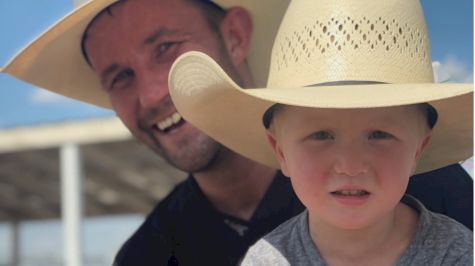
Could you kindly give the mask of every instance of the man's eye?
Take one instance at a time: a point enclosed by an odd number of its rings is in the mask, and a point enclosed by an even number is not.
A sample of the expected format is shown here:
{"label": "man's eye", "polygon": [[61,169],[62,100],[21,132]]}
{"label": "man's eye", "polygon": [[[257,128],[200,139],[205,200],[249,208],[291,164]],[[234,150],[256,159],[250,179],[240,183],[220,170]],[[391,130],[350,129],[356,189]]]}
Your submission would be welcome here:
{"label": "man's eye", "polygon": [[315,140],[333,140],[334,138],[333,134],[331,132],[327,131],[319,131],[314,133],[313,132],[310,137]]}
{"label": "man's eye", "polygon": [[372,131],[369,136],[369,139],[387,139],[392,138],[394,137],[390,134],[386,132],[378,130],[374,130],[376,131]]}
{"label": "man's eye", "polygon": [[172,46],[173,43],[171,42],[166,42],[168,43],[163,43],[158,46],[157,51],[158,53],[162,53],[166,51],[166,49],[167,51],[169,47]]}
{"label": "man's eye", "polygon": [[133,77],[133,73],[134,74],[132,70],[128,69],[129,70],[124,70],[119,72],[113,79],[111,83],[111,88],[115,88],[115,87],[120,85],[121,83],[125,82],[132,77]]}
{"label": "man's eye", "polygon": [[160,61],[166,61],[168,58],[169,51],[171,51],[171,48],[177,43],[173,42],[166,42],[158,45],[155,50],[154,56],[155,60]]}

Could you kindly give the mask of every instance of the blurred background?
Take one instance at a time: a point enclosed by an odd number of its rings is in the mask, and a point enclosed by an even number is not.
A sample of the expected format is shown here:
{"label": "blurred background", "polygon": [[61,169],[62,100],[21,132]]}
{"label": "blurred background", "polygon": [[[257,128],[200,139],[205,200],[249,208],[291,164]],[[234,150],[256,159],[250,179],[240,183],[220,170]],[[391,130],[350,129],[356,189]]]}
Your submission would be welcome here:
{"label": "blurred background", "polygon": [[[1,73],[0,78],[0,190],[0,266],[47,266],[66,265],[64,258],[65,246],[79,245],[82,265],[93,266],[110,265],[119,247],[141,223],[146,215],[185,174],[172,168],[142,145],[131,138],[127,131],[115,117],[112,111],[68,99],[32,86]],[[431,42],[431,51],[435,75],[438,82],[473,82],[473,2],[469,0],[446,1],[442,0],[421,0],[428,25]],[[0,66],[6,65],[11,58],[39,34],[85,0],[0,0]],[[75,164],[80,171],[71,174],[80,183],[68,183],[62,170],[67,162]],[[463,163],[464,168],[473,176],[473,158]],[[79,216],[72,214],[72,220],[65,222],[67,210],[79,210]],[[80,238],[72,242],[66,235],[71,233]],[[80,221],[79,225],[74,226],[74,221]]]}

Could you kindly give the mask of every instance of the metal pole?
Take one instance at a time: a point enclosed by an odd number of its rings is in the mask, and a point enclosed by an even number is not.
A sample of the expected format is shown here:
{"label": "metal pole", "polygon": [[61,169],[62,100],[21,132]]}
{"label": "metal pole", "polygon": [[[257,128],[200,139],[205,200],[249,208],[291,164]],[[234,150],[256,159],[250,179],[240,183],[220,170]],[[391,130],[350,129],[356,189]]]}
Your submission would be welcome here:
{"label": "metal pole", "polygon": [[82,266],[82,237],[81,230],[82,208],[82,185],[80,152],[77,144],[67,143],[62,146],[60,151],[61,169],[61,200],[63,231],[63,238],[64,244],[63,248],[64,262],[65,266]]}
{"label": "metal pole", "polygon": [[19,221],[16,220],[12,222],[12,243],[13,241],[12,250],[13,254],[12,255],[12,265],[15,266],[19,266],[20,264],[20,225]]}

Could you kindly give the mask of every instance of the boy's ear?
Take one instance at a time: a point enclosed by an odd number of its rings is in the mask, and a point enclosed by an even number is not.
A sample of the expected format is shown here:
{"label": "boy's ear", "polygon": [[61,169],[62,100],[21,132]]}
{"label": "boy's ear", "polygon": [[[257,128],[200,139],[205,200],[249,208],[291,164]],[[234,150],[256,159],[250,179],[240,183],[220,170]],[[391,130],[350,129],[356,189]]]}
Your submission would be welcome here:
{"label": "boy's ear", "polygon": [[417,151],[416,151],[414,163],[412,171],[412,174],[414,174],[416,170],[417,166],[417,165],[425,150],[428,146],[430,142],[432,135],[432,130],[429,130],[424,137]]}
{"label": "boy's ear", "polygon": [[425,136],[419,148],[416,153],[415,159],[417,160],[415,161],[419,161],[422,155],[428,146],[431,140],[432,134],[432,130],[429,130]]}
{"label": "boy's ear", "polygon": [[267,129],[266,132],[267,139],[271,146],[274,154],[279,163],[282,172],[285,176],[289,177],[290,175],[287,168],[286,163],[285,157],[275,135],[272,131]]}
{"label": "boy's ear", "polygon": [[241,7],[233,7],[225,11],[226,13],[220,24],[220,31],[229,54],[235,66],[241,65],[245,60],[248,55],[250,46],[251,37],[253,32],[253,28],[252,19],[250,13],[245,9]]}

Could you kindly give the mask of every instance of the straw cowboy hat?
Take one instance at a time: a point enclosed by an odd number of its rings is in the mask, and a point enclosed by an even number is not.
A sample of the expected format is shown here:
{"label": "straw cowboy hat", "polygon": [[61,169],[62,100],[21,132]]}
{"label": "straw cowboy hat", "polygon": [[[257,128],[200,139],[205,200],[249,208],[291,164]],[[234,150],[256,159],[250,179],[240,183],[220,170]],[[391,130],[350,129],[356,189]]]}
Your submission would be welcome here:
{"label": "straw cowboy hat", "polygon": [[[298,106],[325,108],[363,108],[393,106],[427,102],[438,111],[438,120],[433,133],[432,142],[420,162],[417,172],[432,170],[470,157],[473,149],[473,84],[434,84],[427,32],[421,7],[418,0],[293,0],[290,4],[284,17],[273,47],[267,88],[242,89],[231,80],[218,64],[204,54],[197,52],[184,53],[172,66],[169,76],[170,93],[177,109],[186,119],[213,138],[246,157],[275,168],[279,167],[266,140],[262,119],[265,111],[276,103]],[[357,85],[333,85],[337,83],[360,83]],[[374,84],[360,84],[368,81]]]}
{"label": "straw cowboy hat", "polygon": [[[111,108],[108,96],[101,87],[99,79],[84,59],[81,49],[81,41],[84,31],[93,18],[102,10],[118,0],[91,0],[67,15],[26,47],[7,64],[1,71],[7,73],[27,82],[59,94],[107,108]],[[290,0],[215,0],[214,2],[225,9],[234,6],[240,6],[249,10],[253,19],[254,30],[248,62],[256,83],[264,86],[267,80],[270,52],[276,32]],[[195,0],[199,1],[210,1],[208,0]]]}

